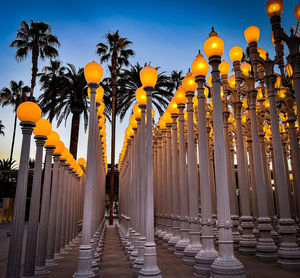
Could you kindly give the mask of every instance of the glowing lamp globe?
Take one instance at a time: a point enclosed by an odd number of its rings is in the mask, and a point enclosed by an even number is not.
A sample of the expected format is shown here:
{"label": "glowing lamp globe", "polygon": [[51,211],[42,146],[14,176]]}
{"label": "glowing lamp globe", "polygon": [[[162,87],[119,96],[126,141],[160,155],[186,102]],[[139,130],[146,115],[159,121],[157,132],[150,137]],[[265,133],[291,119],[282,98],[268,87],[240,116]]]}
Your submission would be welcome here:
{"label": "glowing lamp globe", "polygon": [[141,110],[138,105],[138,103],[136,103],[133,107],[133,112],[135,116],[135,118],[141,118]]}
{"label": "glowing lamp globe", "polygon": [[63,150],[64,152],[65,147],[64,143],[61,141],[59,141],[56,145],[56,150],[55,148],[54,154],[62,154]]}
{"label": "glowing lamp globe", "polygon": [[61,154],[61,159],[65,159],[66,160],[70,154],[68,149],[66,147]]}
{"label": "glowing lamp globe", "polygon": [[261,87],[260,87],[256,90],[258,91],[257,96],[257,100],[261,100],[263,97],[263,95]]}
{"label": "glowing lamp globe", "polygon": [[94,61],[89,63],[84,67],[84,75],[87,83],[95,83],[99,84],[102,78],[103,73],[103,69],[100,64],[99,64]]}
{"label": "glowing lamp globe", "polygon": [[245,39],[247,42],[249,44],[253,42],[255,42],[257,43],[259,39],[260,35],[260,29],[258,27],[251,25],[244,31],[244,35]]}
{"label": "glowing lamp globe", "polygon": [[102,127],[105,123],[105,117],[106,116],[102,115],[99,121],[99,127]]}
{"label": "glowing lamp globe", "polygon": [[260,57],[264,60],[266,60],[267,56],[267,51],[265,49],[259,48],[257,50],[259,54]]}
{"label": "glowing lamp globe", "polygon": [[147,99],[146,95],[146,91],[142,88],[144,87],[141,87],[137,89],[135,93],[136,99],[138,103],[139,104],[146,105]]}
{"label": "glowing lamp globe", "polygon": [[186,104],[187,100],[186,95],[185,97],[185,93],[182,87],[183,86],[179,86],[179,87],[175,93],[174,95],[174,99],[177,104]]}
{"label": "glowing lamp globe", "polygon": [[222,61],[219,66],[219,70],[221,75],[228,75],[230,69],[230,65],[227,61],[223,60]]}
{"label": "glowing lamp globe", "polygon": [[211,86],[212,88],[212,76],[210,75],[207,80],[207,82],[210,88]]}
{"label": "glowing lamp globe", "polygon": [[176,101],[173,99],[169,104],[169,108],[168,108],[170,113],[173,114],[178,114],[179,112]]}
{"label": "glowing lamp globe", "polygon": [[86,162],[84,158],[79,158],[78,160],[78,164],[81,166],[84,166]]}
{"label": "glowing lamp globe", "polygon": [[205,98],[208,98],[209,93],[209,89],[206,87],[204,87],[204,94]]}
{"label": "glowing lamp globe", "polygon": [[151,114],[153,120],[155,113],[155,112],[154,108],[153,107],[151,111],[152,113]]}
{"label": "glowing lamp globe", "polygon": [[281,82],[282,84],[281,79],[281,78],[278,74],[277,77],[275,84],[275,88],[278,89],[281,87]]}
{"label": "glowing lamp globe", "polygon": [[213,56],[222,56],[224,51],[224,43],[222,39],[218,36],[217,35],[217,34],[212,27],[212,30],[209,35],[209,36],[204,43],[204,49],[205,55],[209,58]]}
{"label": "glowing lamp globe", "polygon": [[140,78],[141,82],[144,87],[155,87],[155,85],[157,81],[158,75],[157,70],[153,67],[149,65],[146,65],[140,72]]}
{"label": "glowing lamp globe", "polygon": [[130,123],[132,126],[132,128],[137,128],[137,121],[135,119],[134,115],[131,115],[130,118]]}
{"label": "glowing lamp globe", "polygon": [[17,115],[18,119],[22,122],[27,122],[25,121],[36,123],[41,117],[41,110],[39,106],[36,103],[28,101],[29,102],[24,102],[19,105],[17,109]]}
{"label": "glowing lamp globe", "polygon": [[276,15],[280,16],[282,14],[283,8],[283,0],[268,0],[265,5],[265,8],[268,15],[271,18]]}
{"label": "glowing lamp globe", "polygon": [[70,154],[67,159],[66,162],[67,164],[71,164],[73,161],[73,156],[74,155]]}
{"label": "glowing lamp globe", "polygon": [[105,104],[101,101],[103,100],[99,101],[100,105],[98,107],[97,115],[100,116],[103,114],[105,108]]}
{"label": "glowing lamp globe", "polygon": [[36,126],[33,131],[34,135],[39,136],[45,136],[47,137],[50,133],[52,129],[52,125],[51,124],[48,120],[44,119],[40,119],[36,122]]}
{"label": "glowing lamp globe", "polygon": [[286,70],[289,77],[292,77],[293,75],[293,70],[291,64],[287,63],[289,64],[286,64]]}
{"label": "glowing lamp globe", "polygon": [[209,66],[208,62],[204,59],[202,54],[201,54],[199,50],[199,54],[196,57],[196,58],[193,62],[191,66],[191,69],[194,76],[198,76],[201,75],[205,76],[207,75],[209,70]]}
{"label": "glowing lamp globe", "polygon": [[197,95],[195,95],[192,100],[194,105],[194,107],[198,107],[198,99]]}
{"label": "glowing lamp globe", "polygon": [[160,129],[166,129],[166,124],[164,118],[162,117],[159,122],[159,125]]}
{"label": "glowing lamp globe", "polygon": [[182,83],[182,87],[185,92],[189,92],[189,91],[193,92],[197,89],[197,85],[195,81],[195,79],[191,72],[189,71],[188,71],[185,78],[183,79]]}
{"label": "glowing lamp globe", "polygon": [[168,124],[172,123],[172,120],[170,112],[167,110],[166,110],[163,116],[163,119],[166,124]]}
{"label": "glowing lamp globe", "polygon": [[102,100],[104,95],[104,90],[102,86],[99,86],[96,90],[95,102],[99,102],[99,104]]}
{"label": "glowing lamp globe", "polygon": [[185,108],[184,113],[184,120],[187,121],[188,119],[187,110]]}
{"label": "glowing lamp globe", "polygon": [[228,82],[231,88],[235,88],[236,82],[235,77],[236,76],[232,75],[228,78]]}
{"label": "glowing lamp globe", "polygon": [[232,62],[241,61],[243,56],[243,51],[241,47],[235,45],[235,46],[232,47],[229,52],[230,60],[231,58]]}
{"label": "glowing lamp globe", "polygon": [[46,146],[56,146],[60,139],[58,134],[54,131],[51,131],[49,135],[48,134],[48,138],[45,143]]}
{"label": "glowing lamp globe", "polygon": [[300,20],[300,2],[295,6],[294,11],[295,16],[299,22]]}
{"label": "glowing lamp globe", "polygon": [[251,65],[246,62],[243,62],[241,65],[241,69],[243,74],[246,76],[250,75],[249,74],[250,71],[251,73]]}

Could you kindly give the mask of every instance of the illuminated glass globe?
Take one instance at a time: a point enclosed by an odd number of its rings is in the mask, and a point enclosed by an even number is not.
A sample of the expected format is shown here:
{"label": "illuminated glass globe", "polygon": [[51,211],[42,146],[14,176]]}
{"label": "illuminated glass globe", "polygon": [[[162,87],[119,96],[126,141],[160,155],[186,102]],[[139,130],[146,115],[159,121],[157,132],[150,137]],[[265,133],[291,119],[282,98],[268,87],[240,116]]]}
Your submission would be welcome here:
{"label": "illuminated glass globe", "polygon": [[207,82],[210,88],[211,86],[212,88],[212,76],[211,75],[207,78]]}
{"label": "illuminated glass globe", "polygon": [[268,15],[271,18],[276,15],[280,16],[282,14],[283,8],[283,0],[268,0],[265,5],[265,8]]}
{"label": "illuminated glass globe", "polygon": [[213,27],[211,32],[210,32],[209,36],[204,43],[204,51],[207,58],[209,58],[213,56],[222,56],[224,51],[224,43],[223,41],[217,34],[214,30],[214,28]]}
{"label": "illuminated glass globe", "polygon": [[141,87],[137,89],[135,93],[136,97],[136,99],[139,105],[142,104],[142,105],[146,105],[147,100],[146,93],[146,91],[142,88],[144,87]]}
{"label": "illuminated glass globe", "polygon": [[227,61],[223,60],[222,61],[219,66],[219,70],[221,75],[228,75],[228,74],[230,70],[230,65]]}
{"label": "illuminated glass globe", "polygon": [[37,136],[43,136],[47,137],[50,133],[52,129],[52,125],[51,124],[48,120],[44,119],[40,119],[36,122],[36,126],[33,131],[33,134]]}
{"label": "illuminated glass globe", "polygon": [[249,75],[249,72],[251,72],[251,65],[246,62],[243,62],[241,65],[241,70],[244,75],[247,76]]}
{"label": "illuminated glass globe", "polygon": [[232,47],[229,52],[230,60],[231,58],[232,62],[241,61],[243,56],[243,51],[241,47],[235,45],[235,46]]}
{"label": "illuminated glass globe", "polygon": [[39,106],[36,103],[28,101],[26,102],[24,102],[19,105],[16,112],[17,114],[18,119],[22,122],[31,122],[36,123],[41,117],[41,110]]}
{"label": "illuminated glass globe", "polygon": [[65,147],[64,143],[61,141],[59,141],[56,145],[56,147],[54,151],[54,154],[62,154],[63,150],[64,152]]}
{"label": "illuminated glass globe", "polygon": [[196,58],[193,62],[191,66],[191,69],[194,76],[198,76],[200,75],[205,76],[207,75],[209,70],[209,66],[208,62],[204,59],[202,54],[201,54],[199,50],[199,53],[196,57]]}
{"label": "illuminated glass globe", "polygon": [[189,71],[188,71],[185,78],[183,79],[182,83],[182,87],[185,92],[193,92],[197,89],[197,85],[195,81],[195,79],[191,72]]}
{"label": "illuminated glass globe", "polygon": [[177,104],[186,104],[187,100],[186,95],[185,97],[185,93],[182,87],[183,86],[179,86],[179,87],[175,93],[174,95],[174,99]]}
{"label": "illuminated glass globe", "polygon": [[88,83],[95,83],[99,84],[101,81],[103,74],[103,69],[100,64],[99,64],[94,61],[89,63],[84,67],[84,75],[87,82]]}
{"label": "illuminated glass globe", "polygon": [[141,118],[141,110],[138,105],[138,103],[136,103],[133,107],[133,112],[135,116],[135,118]]}
{"label": "illuminated glass globe", "polygon": [[260,35],[260,31],[258,27],[251,25],[244,31],[244,35],[245,39],[247,42],[249,44],[253,42],[255,42],[257,43],[259,39]]}
{"label": "illuminated glass globe", "polygon": [[172,122],[172,120],[170,112],[167,110],[169,109],[167,109],[164,114],[163,117],[164,122],[167,124],[173,123]]}
{"label": "illuminated glass globe", "polygon": [[155,87],[157,81],[158,75],[157,70],[153,67],[149,65],[146,65],[140,72],[140,78],[141,82],[144,87]]}
{"label": "illuminated glass globe", "polygon": [[56,133],[58,132],[53,131],[52,130],[48,136],[48,138],[45,143],[46,146],[56,146],[56,145],[59,141],[60,139],[58,134]]}
{"label": "illuminated glass globe", "polygon": [[259,48],[257,50],[259,54],[260,57],[264,60],[266,60],[267,56],[267,51],[265,49]]}
{"label": "illuminated glass globe", "polygon": [[173,114],[178,114],[179,112],[176,101],[175,100],[174,98],[169,104],[168,108],[170,113]]}
{"label": "illuminated glass globe", "polygon": [[295,16],[299,22],[300,20],[300,2],[295,6],[294,11]]}

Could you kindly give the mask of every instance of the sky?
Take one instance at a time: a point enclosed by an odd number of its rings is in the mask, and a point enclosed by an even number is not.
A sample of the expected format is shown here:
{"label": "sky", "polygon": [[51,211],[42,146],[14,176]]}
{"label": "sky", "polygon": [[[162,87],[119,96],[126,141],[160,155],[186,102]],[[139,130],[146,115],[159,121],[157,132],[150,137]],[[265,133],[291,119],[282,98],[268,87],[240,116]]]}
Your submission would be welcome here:
{"label": "sky", "polygon": [[[186,74],[199,49],[204,53],[203,44],[213,26],[220,37],[224,40],[225,48],[222,58],[230,62],[229,53],[230,48],[237,45],[245,49],[247,44],[244,38],[244,30],[250,25],[255,25],[259,27],[261,32],[258,44],[270,53],[270,57],[274,58],[274,47],[270,39],[271,29],[269,19],[265,11],[265,1],[259,0],[203,1],[191,0],[187,2],[174,0],[130,1],[119,0],[111,1],[91,0],[79,1],[51,0],[34,0],[0,1],[1,18],[0,39],[0,88],[8,87],[11,80],[17,81],[22,80],[26,85],[30,86],[31,70],[31,54],[25,61],[17,62],[14,57],[16,49],[9,48],[9,44],[14,40],[21,21],[26,20],[43,21],[51,25],[52,33],[57,36],[61,44],[59,50],[59,60],[65,63],[71,63],[77,67],[82,67],[93,60],[99,62],[99,58],[96,54],[96,43],[105,42],[104,36],[107,32],[119,30],[121,36],[126,37],[133,42],[132,47],[136,54],[130,61],[132,64],[150,62],[152,66],[159,66],[161,71],[169,73],[173,70],[182,70]],[[12,107],[0,108],[0,119],[5,126],[5,136],[0,136],[0,159],[9,158],[13,129],[13,122],[14,116]],[[292,25],[297,23],[293,10],[298,1],[294,0],[284,0],[284,8],[282,16],[282,25],[288,34]],[[129,122],[129,112],[121,124],[117,118],[116,149],[116,162],[123,144],[124,132]],[[71,114],[66,123],[62,123],[59,128],[53,122],[53,130],[57,131],[65,145],[69,148],[71,118]],[[79,135],[78,153],[77,157],[86,157],[87,147],[87,135],[84,131],[82,120]],[[20,126],[18,121],[14,154],[13,158],[19,161],[22,138]],[[111,137],[110,126],[107,122],[107,149],[108,163],[110,163],[110,143]],[[30,157],[34,159],[35,153],[34,140],[32,137]],[[49,64],[49,60],[39,60],[39,70]],[[38,97],[41,92],[38,84],[33,95]],[[103,64],[105,78],[108,74],[107,66]],[[157,112],[154,120],[158,120]]]}

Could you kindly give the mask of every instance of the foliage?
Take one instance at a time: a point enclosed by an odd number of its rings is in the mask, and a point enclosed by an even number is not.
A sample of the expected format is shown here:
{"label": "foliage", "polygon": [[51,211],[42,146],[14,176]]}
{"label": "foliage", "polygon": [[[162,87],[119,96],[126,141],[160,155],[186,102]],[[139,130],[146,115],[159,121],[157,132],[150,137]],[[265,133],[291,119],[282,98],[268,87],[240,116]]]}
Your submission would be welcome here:
{"label": "foliage", "polygon": [[5,134],[3,130],[4,130],[5,126],[3,125],[1,119],[0,121],[0,135],[6,136],[5,135]]}

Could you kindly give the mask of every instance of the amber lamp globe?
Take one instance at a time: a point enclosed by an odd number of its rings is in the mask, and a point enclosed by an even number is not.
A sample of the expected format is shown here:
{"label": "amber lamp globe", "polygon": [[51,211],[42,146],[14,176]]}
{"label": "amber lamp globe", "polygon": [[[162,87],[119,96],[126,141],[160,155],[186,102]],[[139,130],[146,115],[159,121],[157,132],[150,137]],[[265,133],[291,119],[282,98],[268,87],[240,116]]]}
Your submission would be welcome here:
{"label": "amber lamp globe", "polygon": [[235,81],[235,77],[236,76],[232,75],[228,78],[228,82],[231,88],[235,88],[236,80]]}
{"label": "amber lamp globe", "polygon": [[140,72],[140,78],[141,82],[144,87],[155,87],[155,85],[157,81],[158,75],[157,70],[153,67],[149,65],[146,65]]}
{"label": "amber lamp globe", "polygon": [[84,67],[84,75],[87,82],[88,83],[95,83],[99,84],[102,78],[103,73],[103,69],[100,64],[99,64],[94,61],[89,63]]}
{"label": "amber lamp globe", "polygon": [[78,160],[78,164],[81,166],[84,166],[86,162],[84,158],[79,158]]}
{"label": "amber lamp globe", "polygon": [[105,116],[103,115],[101,115],[101,117],[99,121],[99,127],[102,127],[105,122]]}
{"label": "amber lamp globe", "polygon": [[243,52],[242,48],[236,45],[232,47],[229,52],[230,60],[231,58],[232,62],[241,61],[243,56]]}
{"label": "amber lamp globe", "polygon": [[63,150],[64,152],[65,147],[64,143],[61,141],[59,141],[56,145],[56,150],[55,148],[54,154],[62,154]]}
{"label": "amber lamp globe", "polygon": [[96,90],[95,102],[99,102],[98,103],[102,102],[102,101],[104,94],[104,90],[102,86],[99,86]]}
{"label": "amber lamp globe", "polygon": [[276,15],[280,16],[282,14],[283,8],[283,0],[268,0],[265,5],[265,8],[268,15],[271,18]]}
{"label": "amber lamp globe", "polygon": [[167,109],[164,114],[163,117],[164,122],[167,124],[173,123],[172,122],[172,120],[170,112],[167,110],[169,109]]}
{"label": "amber lamp globe", "polygon": [[207,75],[209,70],[209,66],[208,62],[204,59],[202,54],[201,54],[199,50],[199,53],[196,57],[196,58],[193,62],[191,66],[191,69],[194,76],[198,76],[200,75],[205,76]]}
{"label": "amber lamp globe", "polygon": [[179,112],[176,101],[173,99],[169,104],[168,108],[170,113],[173,114],[178,114]]}
{"label": "amber lamp globe", "polygon": [[299,22],[300,20],[300,2],[295,6],[294,11],[295,16]]}
{"label": "amber lamp globe", "polygon": [[209,36],[204,43],[204,49],[205,55],[209,58],[213,56],[222,56],[224,51],[224,43],[223,41],[217,34],[214,30],[214,28],[213,27],[211,32],[210,32]]}
{"label": "amber lamp globe", "polygon": [[211,75],[207,78],[207,82],[210,87],[212,87],[212,75]]}
{"label": "amber lamp globe", "polygon": [[59,141],[60,140],[59,136],[55,131],[51,131],[49,135],[48,134],[48,138],[45,143],[46,146],[56,146],[56,145]]}
{"label": "amber lamp globe", "polygon": [[267,56],[267,51],[265,49],[259,48],[257,50],[259,54],[260,57],[264,60],[266,60]]}
{"label": "amber lamp globe", "polygon": [[102,100],[99,102],[100,104],[98,108],[97,115],[100,116],[103,114],[105,107],[105,105],[102,101]]}
{"label": "amber lamp globe", "polygon": [[22,122],[27,122],[25,121],[36,123],[41,117],[41,110],[39,106],[36,103],[27,101],[29,102],[24,102],[19,105],[17,109],[17,115],[18,119]]}
{"label": "amber lamp globe", "polygon": [[194,107],[198,107],[198,99],[197,95],[195,95],[192,100],[194,105]]}
{"label": "amber lamp globe", "polygon": [[258,27],[251,25],[244,31],[244,35],[245,39],[247,42],[249,44],[253,42],[255,42],[257,43],[259,39],[260,35],[260,29]]}
{"label": "amber lamp globe", "polygon": [[141,87],[137,89],[135,93],[136,99],[139,105],[146,105],[147,100],[146,93],[146,91],[142,88],[144,87]]}
{"label": "amber lamp globe", "polygon": [[204,94],[205,98],[208,98],[209,93],[209,89],[206,87],[204,87]]}
{"label": "amber lamp globe", "polygon": [[160,129],[166,129],[166,123],[163,117],[161,117],[161,119],[159,121],[159,125]]}
{"label": "amber lamp globe", "polygon": [[223,60],[222,61],[219,66],[219,70],[221,75],[228,75],[230,69],[230,65],[227,61]]}
{"label": "amber lamp globe", "polygon": [[242,72],[245,76],[248,76],[250,71],[251,71],[251,65],[246,62],[244,62],[241,64],[241,68]]}
{"label": "amber lamp globe", "polygon": [[175,93],[174,95],[174,99],[177,104],[185,104],[187,101],[187,97],[186,99],[185,93],[182,87],[183,86],[179,86],[179,87]]}
{"label": "amber lamp globe", "polygon": [[289,77],[292,77],[293,75],[293,70],[291,64],[287,63],[289,64],[286,64],[286,70]]}
{"label": "amber lamp globe", "polygon": [[63,159],[67,160],[67,159],[70,154],[68,149],[66,148],[65,148],[62,153],[61,155],[61,159]]}
{"label": "amber lamp globe", "polygon": [[131,115],[130,118],[130,123],[132,126],[132,128],[137,128],[137,121],[135,119],[134,115]]}
{"label": "amber lamp globe", "polygon": [[135,116],[135,118],[140,118],[141,116],[141,110],[138,105],[138,103],[136,103],[133,107],[133,112]]}
{"label": "amber lamp globe", "polygon": [[47,137],[50,133],[52,129],[51,123],[48,120],[44,119],[40,119],[36,122],[36,126],[33,131],[33,134],[37,136],[43,136]]}
{"label": "amber lamp globe", "polygon": [[185,78],[183,79],[182,83],[182,87],[185,93],[186,92],[193,92],[197,89],[197,85],[195,81],[195,79],[191,72],[189,71],[188,71]]}

